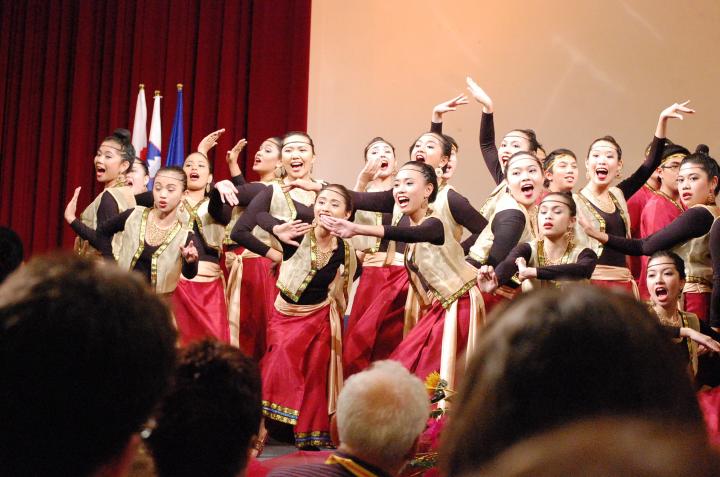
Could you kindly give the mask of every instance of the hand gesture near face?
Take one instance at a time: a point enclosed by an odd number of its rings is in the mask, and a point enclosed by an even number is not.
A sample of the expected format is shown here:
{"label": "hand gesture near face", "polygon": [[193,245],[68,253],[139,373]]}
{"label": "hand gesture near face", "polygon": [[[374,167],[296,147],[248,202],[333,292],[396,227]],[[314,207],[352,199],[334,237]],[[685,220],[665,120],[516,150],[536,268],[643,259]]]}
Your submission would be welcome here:
{"label": "hand gesture near face", "polygon": [[82,187],[77,187],[74,192],[73,196],[66,206],[64,213],[64,217],[68,224],[71,224],[76,218],[77,204],[80,191]]}

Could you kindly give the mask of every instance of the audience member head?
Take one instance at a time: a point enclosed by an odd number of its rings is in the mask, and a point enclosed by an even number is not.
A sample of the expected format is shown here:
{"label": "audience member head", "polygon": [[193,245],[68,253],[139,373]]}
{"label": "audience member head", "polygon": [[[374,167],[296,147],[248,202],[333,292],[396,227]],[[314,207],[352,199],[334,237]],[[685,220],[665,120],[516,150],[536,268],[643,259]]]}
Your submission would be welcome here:
{"label": "audience member head", "polygon": [[104,475],[121,474],[139,442],[138,433],[165,391],[175,363],[175,334],[167,307],[140,278],[113,266],[71,256],[34,258],[0,286],[0,433],[0,467],[3,475],[52,475],[85,476],[102,469]]}
{"label": "audience member head", "polygon": [[0,227],[0,285],[4,282],[8,275],[18,268],[22,264],[24,251],[22,242],[16,232],[9,228],[5,227]]}
{"label": "audience member head", "polygon": [[648,418],[669,417],[687,429],[700,428],[703,423],[690,380],[659,324],[649,313],[645,306],[631,297],[595,287],[577,285],[560,289],[548,289],[521,295],[497,313],[482,335],[475,355],[466,372],[444,440],[443,466],[447,475],[459,475],[482,465],[516,442],[547,429],[581,418],[599,415],[628,415]]}
{"label": "audience member head", "polygon": [[486,477],[557,477],[575,475],[590,477],[623,476],[646,477],[672,477],[679,476],[710,477],[720,474],[720,456],[708,446],[706,436],[702,429],[686,427],[660,420],[648,420],[629,418],[605,417],[583,420],[557,428],[520,442],[502,453],[481,471],[474,475]]}
{"label": "audience member head", "polygon": [[340,442],[340,450],[344,451],[380,468],[393,475],[398,473],[415,452],[418,439],[429,417],[429,398],[423,382],[413,375],[397,362],[387,360],[374,363],[369,369],[351,376],[346,382],[338,398],[336,418]]}
{"label": "audience member head", "polygon": [[204,476],[223,477],[235,477],[246,468],[250,452],[258,435],[261,416],[261,385],[258,367],[252,359],[243,355],[240,350],[229,345],[210,341],[203,341],[189,346],[181,352],[174,382],[169,393],[164,399],[156,418],[156,426],[148,440],[160,477]]}

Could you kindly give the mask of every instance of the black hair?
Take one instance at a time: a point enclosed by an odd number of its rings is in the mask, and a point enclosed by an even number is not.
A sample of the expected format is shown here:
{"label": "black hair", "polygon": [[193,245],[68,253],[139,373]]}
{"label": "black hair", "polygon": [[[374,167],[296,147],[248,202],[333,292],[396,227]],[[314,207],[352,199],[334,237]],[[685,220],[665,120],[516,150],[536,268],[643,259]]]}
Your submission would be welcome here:
{"label": "black hair", "polygon": [[543,170],[543,164],[541,160],[537,156],[531,152],[527,151],[518,151],[508,158],[505,164],[504,174],[507,178],[507,173],[510,165],[513,160],[521,156],[525,156],[532,159],[537,162],[538,166]]}
{"label": "black hair", "polygon": [[452,148],[454,148],[456,152],[459,151],[459,145],[455,139],[452,136],[445,134],[442,135],[450,142]]}
{"label": "black hair", "polygon": [[204,158],[207,162],[210,174],[214,174],[214,168],[213,163],[208,157],[208,156],[201,152],[197,151],[195,151],[186,156],[183,162],[183,168],[185,164],[185,163],[190,157],[194,155],[198,155]]}
{"label": "black hair", "polygon": [[685,155],[683,156],[688,156],[690,153],[688,149],[680,145],[676,144],[668,144],[663,150],[661,157],[661,162],[673,155],[680,154]]}
{"label": "black hair", "polygon": [[119,128],[114,130],[112,134],[104,139],[103,142],[108,141],[113,141],[119,144],[120,146],[121,161],[128,161],[128,166],[125,172],[129,172],[135,160],[136,152],[131,142],[131,134],[129,130],[123,128]]}
{"label": "black hair", "polygon": [[160,168],[157,172],[155,176],[156,177],[163,172],[168,172],[173,173],[179,176],[177,179],[182,181],[183,187],[183,191],[187,189],[187,175],[181,167],[177,166],[165,166]]}
{"label": "black hair", "polygon": [[[559,148],[552,151],[547,155],[543,161],[543,172],[552,172],[553,162],[560,156],[569,156],[573,158],[577,161],[577,158],[574,152],[568,149],[563,148]],[[545,188],[549,188],[550,182],[548,179],[544,179],[544,183],[543,184]]]}
{"label": "black hair", "polygon": [[540,432],[586,417],[601,415],[637,415],[649,418],[667,418],[685,428],[702,428],[704,423],[687,369],[687,363],[677,359],[666,333],[644,304],[627,295],[587,285],[569,285],[562,288],[544,289],[519,295],[503,308],[493,310],[465,373],[464,380],[453,402],[453,418],[443,432],[440,459],[445,475],[462,475],[484,464],[515,443]]}
{"label": "black hair", "polygon": [[366,159],[367,155],[368,152],[372,145],[378,142],[381,142],[386,144],[392,149],[393,153],[394,156],[395,154],[395,147],[388,141],[383,138],[378,136],[370,140],[364,148],[363,159]]}
{"label": "black hair", "polygon": [[421,173],[426,181],[433,186],[433,190],[428,198],[428,202],[431,203],[435,201],[439,188],[437,175],[434,168],[430,165],[424,162],[412,161],[408,161],[400,168],[411,168]]}
{"label": "black hair", "polygon": [[662,250],[656,252],[652,254],[648,260],[648,263],[653,260],[657,258],[670,258],[673,262],[679,274],[680,278],[686,279],[685,264],[684,260],[680,256],[674,252],[667,250]]}
{"label": "black hair", "polygon": [[550,192],[541,200],[540,204],[545,201],[548,197],[557,196],[562,197],[563,200],[560,201],[569,207],[571,217],[577,217],[577,206],[575,201],[571,192],[564,191],[566,192]]}
{"label": "black hair", "polygon": [[290,131],[283,135],[282,137],[280,149],[282,149],[286,143],[287,139],[292,136],[301,136],[307,139],[313,153],[315,153],[315,148],[314,143],[312,139],[307,132],[295,131]]}
{"label": "black hair", "polygon": [[135,163],[140,165],[144,171],[146,176],[149,176],[149,168],[147,162],[141,159],[139,159],[135,161]]}
{"label": "black hair", "polygon": [[587,155],[589,158],[590,152],[595,144],[602,141],[608,142],[613,145],[617,152],[619,161],[622,160],[622,150],[619,144],[613,136],[607,135],[596,139],[590,144]]}
{"label": "black hair", "polygon": [[699,145],[696,150],[696,152],[685,157],[681,163],[681,167],[688,163],[694,164],[700,166],[707,175],[710,182],[714,176],[718,179],[718,183],[713,191],[716,196],[720,190],[720,168],[716,160],[709,156],[709,148],[704,145]]}
{"label": "black hair", "polygon": [[23,260],[24,252],[23,244],[20,238],[16,232],[9,228],[0,226],[0,249],[3,253],[0,253],[0,284],[5,281],[6,277],[20,266]]}
{"label": "black hair", "polygon": [[176,334],[166,303],[151,290],[139,275],[89,259],[66,254],[35,258],[8,278],[0,287],[0,442],[0,466],[3,475],[90,475],[120,455],[134,433],[139,432],[167,388],[174,367]]}
{"label": "black hair", "polygon": [[248,450],[259,431],[262,410],[261,379],[257,364],[238,349],[226,344],[207,340],[190,345],[181,352],[173,385],[161,405],[156,418],[156,426],[147,441],[155,462],[159,477],[176,477],[208,475],[220,477],[233,477],[247,466]]}
{"label": "black hair", "polygon": [[529,152],[535,153],[543,147],[539,142],[536,135],[535,131],[532,129],[513,129],[507,133],[506,136],[514,132],[519,132],[523,134],[529,143]]}

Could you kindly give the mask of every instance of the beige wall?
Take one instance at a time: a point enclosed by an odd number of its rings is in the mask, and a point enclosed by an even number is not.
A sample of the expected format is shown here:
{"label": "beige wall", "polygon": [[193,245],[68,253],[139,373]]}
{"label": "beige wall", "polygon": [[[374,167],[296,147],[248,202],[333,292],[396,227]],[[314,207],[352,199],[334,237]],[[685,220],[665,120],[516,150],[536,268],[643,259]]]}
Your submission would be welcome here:
{"label": "beige wall", "polygon": [[[417,135],[428,128],[433,105],[465,91],[464,78],[470,73],[495,100],[497,137],[513,127],[534,128],[545,148],[569,147],[583,158],[591,139],[609,133],[617,137],[626,154],[626,169],[638,166],[640,154],[652,137],[659,112],[673,102],[690,98],[698,113],[682,122],[672,121],[668,137],[693,149],[699,141],[709,144],[716,157],[720,157],[720,8],[719,0],[676,1],[658,0],[609,1],[514,0],[313,0],[308,128],[317,145],[316,177],[352,185],[362,163],[362,149],[368,140],[380,134],[395,144],[401,162],[408,160],[407,148]],[[481,108],[474,100],[460,111],[446,115],[446,131],[461,143],[459,170],[452,182],[478,206],[489,191],[492,183],[481,160],[477,137]]]}

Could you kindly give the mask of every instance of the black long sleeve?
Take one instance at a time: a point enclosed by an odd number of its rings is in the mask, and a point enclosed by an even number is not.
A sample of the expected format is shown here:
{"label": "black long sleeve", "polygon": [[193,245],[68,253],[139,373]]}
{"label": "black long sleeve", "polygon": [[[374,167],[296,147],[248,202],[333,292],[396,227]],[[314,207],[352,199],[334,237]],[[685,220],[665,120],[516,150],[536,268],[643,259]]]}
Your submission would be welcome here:
{"label": "black long sleeve", "polygon": [[617,187],[622,191],[626,201],[639,190],[647,181],[660,164],[662,154],[664,147],[664,140],[654,136],[648,156],[636,171],[626,179],[620,182]]}
{"label": "black long sleeve", "polygon": [[593,250],[587,248],[579,253],[576,263],[541,266],[537,268],[537,278],[541,280],[575,280],[590,279],[594,271],[598,258],[596,254]]}
{"label": "black long sleeve", "polygon": [[84,223],[77,217],[70,225],[73,230],[80,238],[89,242],[91,246],[98,250],[100,246],[97,239],[98,235],[97,231],[88,226]]}
{"label": "black long sleeve", "polygon": [[383,212],[392,213],[394,208],[395,202],[392,190],[386,190],[388,191],[374,192],[360,192],[350,191],[353,199],[355,209],[377,212]]}
{"label": "black long sleeve", "polygon": [[479,133],[479,142],[484,161],[496,184],[496,185],[503,181],[505,178],[499,158],[498,150],[495,142],[494,113],[483,113],[482,114]]}
{"label": "black long sleeve", "polygon": [[519,270],[515,262],[517,258],[523,257],[526,261],[526,262],[530,260],[532,252],[531,246],[527,243],[523,243],[514,247],[510,252],[495,268],[495,273],[497,277],[499,287],[508,284],[512,277]]}
{"label": "black long sleeve", "polygon": [[[103,223],[118,215],[119,211],[117,202],[113,195],[106,191],[102,193],[101,200],[96,215],[98,227]],[[113,259],[112,246],[112,235],[107,235],[99,233],[96,233],[95,241],[97,245],[94,245],[101,253],[104,258]]]}
{"label": "black long sleeve", "polygon": [[97,232],[102,235],[106,236],[111,237],[116,233],[120,232],[124,230],[125,224],[130,215],[134,210],[134,208],[130,208],[120,213],[106,221],[98,224]]}
{"label": "black long sleeve", "polygon": [[478,212],[472,205],[467,198],[458,193],[451,188],[448,192],[448,203],[451,214],[456,222],[468,230],[471,234],[466,240],[462,242],[463,250],[467,254],[469,249],[475,242],[484,228],[488,225],[487,219]]}
{"label": "black long sleeve", "polygon": [[493,243],[489,251],[487,263],[494,266],[500,263],[518,243],[523,233],[525,226],[525,217],[521,211],[515,210],[504,210],[496,214],[491,225],[494,237]]}
{"label": "black long sleeve", "polygon": [[146,191],[135,195],[136,206],[141,206],[149,208],[153,207],[154,203],[154,199],[152,191]]}
{"label": "black long sleeve", "polygon": [[715,220],[710,232],[709,243],[713,272],[713,279],[712,292],[710,306],[710,317],[709,322],[712,327],[720,327],[720,220]]}
{"label": "black long sleeve", "polygon": [[232,216],[232,209],[233,207],[226,203],[222,202],[220,194],[217,190],[213,188],[209,195],[208,211],[213,220],[223,225],[227,225],[230,221]]}
{"label": "black long sleeve", "polygon": [[445,239],[444,234],[444,227],[442,221],[434,217],[429,217],[420,224],[415,226],[389,225],[384,225],[384,238],[398,242],[409,243],[428,242],[437,245],[442,245]]}
{"label": "black long sleeve", "polygon": [[713,224],[714,217],[708,210],[702,207],[694,207],[685,211],[671,223],[650,236],[640,239],[631,239],[614,235],[608,235],[606,246],[632,256],[651,255],[657,251],[669,249],[690,239],[700,237],[708,233]]}
{"label": "black long sleeve", "polygon": [[443,123],[441,122],[431,122],[431,126],[430,131],[431,133],[442,134],[443,132]]}

